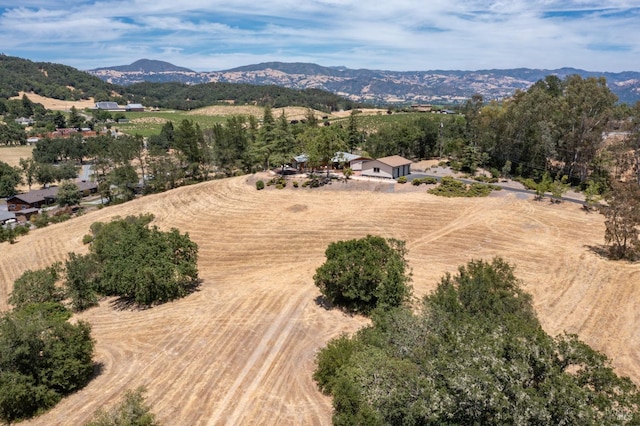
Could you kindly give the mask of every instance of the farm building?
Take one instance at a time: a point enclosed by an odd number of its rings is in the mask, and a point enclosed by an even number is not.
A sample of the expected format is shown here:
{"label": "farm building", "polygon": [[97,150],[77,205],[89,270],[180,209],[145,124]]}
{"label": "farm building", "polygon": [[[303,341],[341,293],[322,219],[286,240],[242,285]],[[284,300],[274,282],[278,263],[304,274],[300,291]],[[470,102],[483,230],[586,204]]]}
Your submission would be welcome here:
{"label": "farm building", "polygon": [[125,107],[126,111],[137,112],[141,112],[145,111],[145,109],[143,105],[138,103],[131,103],[133,104],[129,104]]}
{"label": "farm building", "polygon": [[397,155],[385,157],[363,163],[361,175],[364,176],[395,179],[401,176],[410,175],[410,169],[411,161],[405,158]]}
{"label": "farm building", "polygon": [[95,109],[101,110],[114,111],[122,111],[123,109],[115,102],[97,102],[95,105]]}

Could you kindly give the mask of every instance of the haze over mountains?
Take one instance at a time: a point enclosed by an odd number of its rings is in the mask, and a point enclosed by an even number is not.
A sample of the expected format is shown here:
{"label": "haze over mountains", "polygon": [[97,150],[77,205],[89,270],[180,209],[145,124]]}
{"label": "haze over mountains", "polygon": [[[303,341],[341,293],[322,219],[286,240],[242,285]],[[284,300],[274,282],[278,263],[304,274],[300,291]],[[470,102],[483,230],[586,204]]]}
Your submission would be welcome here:
{"label": "haze over mountains", "polygon": [[381,104],[398,103],[402,104],[413,103],[452,104],[463,102],[475,94],[481,94],[485,100],[499,100],[512,95],[517,88],[523,90],[552,73],[562,79],[570,75],[577,74],[583,77],[604,77],[612,91],[618,96],[621,102],[632,104],[640,100],[640,72],[626,72],[616,73],[587,71],[571,68],[564,68],[552,70],[520,68],[515,69],[466,71],[444,70],[418,71],[394,71],[359,69],[351,69],[344,67],[327,67],[311,63],[295,63],[271,62],[245,66],[222,71],[198,72],[162,61],[143,59],[128,65],[94,69],[87,72],[108,82],[120,85],[128,85],[141,82],[179,82],[189,84],[216,82],[275,85],[296,89],[316,88],[329,91],[355,101]]}

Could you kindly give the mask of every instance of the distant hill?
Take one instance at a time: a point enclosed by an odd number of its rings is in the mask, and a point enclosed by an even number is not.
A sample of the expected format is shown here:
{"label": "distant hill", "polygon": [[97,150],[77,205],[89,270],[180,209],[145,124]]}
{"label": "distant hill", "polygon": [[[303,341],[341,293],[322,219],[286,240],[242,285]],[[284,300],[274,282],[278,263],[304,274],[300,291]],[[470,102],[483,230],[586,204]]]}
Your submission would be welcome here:
{"label": "distant hill", "polygon": [[[204,76],[199,83],[194,78],[198,73],[186,68],[175,66],[167,62],[144,59],[129,65],[93,71],[96,75],[67,66],[53,63],[35,62],[25,59],[0,55],[0,98],[9,98],[17,95],[21,92],[32,93],[53,99],[74,101],[92,98],[96,100],[140,103],[146,105],[187,110],[232,101],[239,104],[268,105],[277,107],[290,106],[307,107],[324,111],[353,108],[357,103],[329,91],[317,89],[294,89],[278,85],[214,82]],[[96,76],[104,73],[116,76],[124,76],[124,81],[129,81],[137,74],[136,84],[130,84],[125,87],[116,82],[106,81]]]}
{"label": "distant hill", "polygon": [[156,60],[142,59],[129,65],[125,65],[105,68],[99,68],[92,71],[112,70],[129,73],[158,73],[169,72],[190,73],[194,73],[194,71],[187,68],[176,66],[168,62]]}
{"label": "distant hill", "polygon": [[96,96],[109,97],[115,92],[119,92],[119,88],[97,77],[69,66],[45,62],[34,62],[26,59],[4,55],[0,55],[0,98],[6,98],[17,96],[19,92],[32,92],[47,97],[63,100],[81,100]]}
{"label": "distant hill", "polygon": [[325,90],[358,102],[368,102],[380,104],[397,103],[424,103],[447,104],[461,103],[475,94],[481,94],[486,100],[501,99],[510,96],[518,89],[524,90],[547,75],[554,74],[561,78],[574,74],[586,77],[605,77],[611,89],[619,98],[621,102],[634,103],[640,100],[640,72],[604,73],[567,68],[553,70],[520,68],[502,70],[498,69],[471,71],[439,70],[406,72],[362,69],[355,70],[344,67],[326,67],[311,63],[268,62],[220,71],[202,72],[180,71],[167,67],[165,71],[123,71],[121,67],[110,67],[87,71],[113,84],[128,85],[145,81],[164,82],[175,81],[190,84],[214,82],[240,83],[262,85],[276,85],[289,88],[300,89],[312,88]]}

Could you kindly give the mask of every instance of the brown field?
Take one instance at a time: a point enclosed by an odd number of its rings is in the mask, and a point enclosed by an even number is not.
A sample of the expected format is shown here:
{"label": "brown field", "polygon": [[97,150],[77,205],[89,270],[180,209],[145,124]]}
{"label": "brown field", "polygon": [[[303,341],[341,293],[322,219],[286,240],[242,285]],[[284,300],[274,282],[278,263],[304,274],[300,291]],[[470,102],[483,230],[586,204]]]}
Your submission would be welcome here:
{"label": "brown field", "polygon": [[516,265],[516,272],[532,296],[542,324],[549,333],[572,332],[611,357],[616,370],[640,382],[640,336],[637,332],[640,271],[637,264],[605,261],[591,250],[603,242],[603,217],[586,213],[577,204],[567,203],[554,205],[503,192],[484,199],[445,199],[397,185],[376,182],[361,190],[357,181],[313,190],[300,188],[254,190],[255,176],[244,176],[187,187],[95,211],[68,222],[33,231],[16,244],[0,243],[0,309],[7,309],[6,298],[14,279],[27,269],[40,268],[64,259],[69,251],[86,252],[81,240],[92,222],[138,213],[153,213],[161,230],[176,227],[190,235],[200,246],[199,271],[203,280],[200,290],[184,299],[145,310],[117,310],[109,299],[77,317],[92,323],[99,374],[86,387],[27,425],[72,425],[85,423],[97,408],[112,404],[125,390],[142,385],[148,387],[147,398],[163,425],[267,424],[286,425],[331,424],[331,401],[317,390],[311,378],[315,353],[331,338],[365,325],[366,320],[322,308],[314,301],[319,294],[313,284],[314,270],[324,262],[324,251],[329,242],[372,234],[406,240],[413,272],[415,293],[420,297],[434,288],[441,276],[469,260],[501,256]]}
{"label": "brown field", "polygon": [[10,99],[21,99],[24,94],[33,102],[42,104],[45,109],[65,111],[69,111],[73,105],[79,110],[82,110],[86,108],[90,108],[95,106],[94,98],[78,101],[69,101],[61,100],[45,97],[32,93],[19,92],[19,95]]}

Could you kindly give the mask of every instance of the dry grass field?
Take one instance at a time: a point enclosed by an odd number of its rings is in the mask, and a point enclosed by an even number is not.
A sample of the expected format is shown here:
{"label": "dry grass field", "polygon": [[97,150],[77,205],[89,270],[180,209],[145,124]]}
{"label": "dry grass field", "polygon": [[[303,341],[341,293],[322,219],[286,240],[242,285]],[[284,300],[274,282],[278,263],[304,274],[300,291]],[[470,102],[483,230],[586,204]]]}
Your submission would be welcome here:
{"label": "dry grass field", "polygon": [[4,162],[12,166],[19,166],[20,162],[18,161],[22,158],[28,159],[32,157],[33,146],[22,145],[16,146],[0,147],[0,161]]}
{"label": "dry grass field", "polygon": [[90,108],[95,106],[95,101],[91,98],[86,100],[76,101],[68,101],[55,99],[46,97],[33,93],[19,92],[19,95],[10,99],[21,99],[23,95],[26,95],[29,100],[35,103],[40,103],[47,109],[54,110],[69,111],[73,105],[79,110],[82,110],[86,108]]}
{"label": "dry grass field", "polygon": [[317,189],[294,188],[255,190],[255,176],[244,176],[186,187],[96,211],[66,222],[31,232],[14,245],[0,243],[0,309],[7,309],[6,300],[12,281],[27,269],[41,268],[64,259],[69,251],[85,253],[81,240],[92,222],[133,214],[153,213],[160,229],[179,228],[199,244],[201,289],[184,299],[145,310],[117,310],[109,299],[77,317],[92,323],[96,347],[97,376],[86,388],[67,398],[49,412],[24,424],[31,425],[78,425],[88,420],[97,408],[113,404],[126,389],[147,386],[147,398],[163,425],[271,424],[284,425],[331,424],[331,401],[317,390],[311,378],[315,353],[331,338],[366,325],[366,320],[323,308],[314,301],[319,294],[312,280],[315,269],[323,263],[325,247],[332,241],[362,237],[368,234],[404,239],[407,243],[416,296],[432,291],[442,275],[473,259],[501,256],[516,265],[516,272],[532,296],[541,321],[548,333],[572,332],[611,357],[616,370],[640,382],[640,336],[637,331],[640,272],[638,265],[603,260],[591,248],[603,243],[603,217],[585,212],[577,204],[538,202],[505,191],[484,199],[447,199],[383,183],[370,184],[363,190],[356,181]]}

